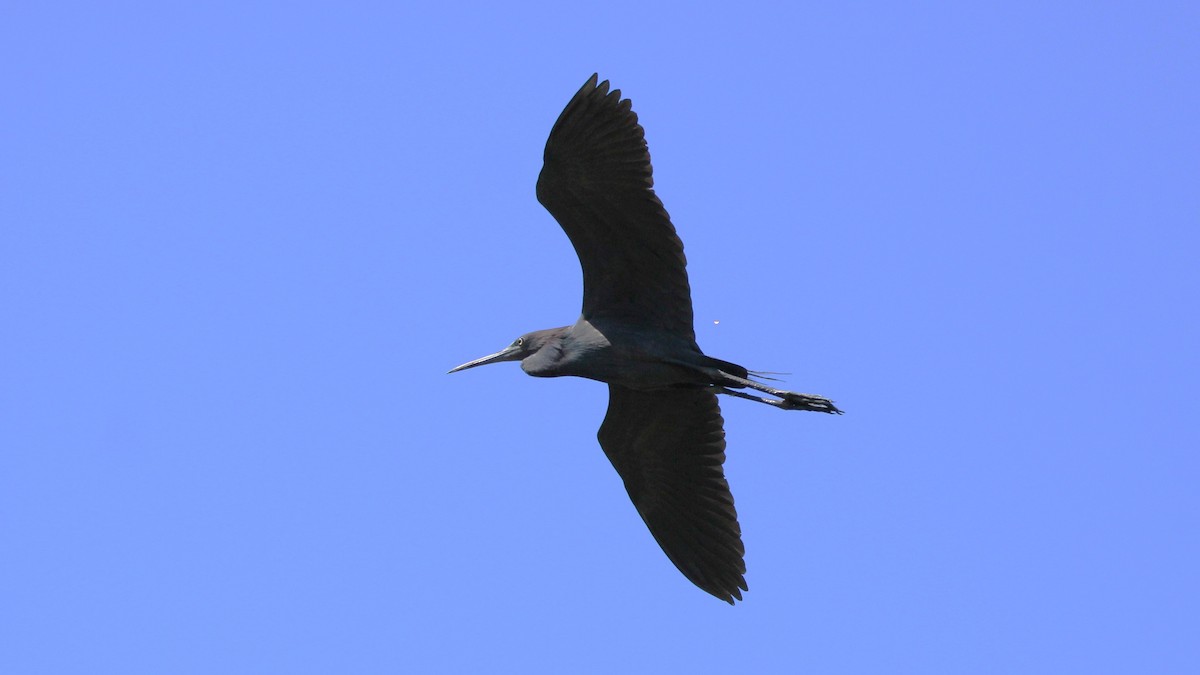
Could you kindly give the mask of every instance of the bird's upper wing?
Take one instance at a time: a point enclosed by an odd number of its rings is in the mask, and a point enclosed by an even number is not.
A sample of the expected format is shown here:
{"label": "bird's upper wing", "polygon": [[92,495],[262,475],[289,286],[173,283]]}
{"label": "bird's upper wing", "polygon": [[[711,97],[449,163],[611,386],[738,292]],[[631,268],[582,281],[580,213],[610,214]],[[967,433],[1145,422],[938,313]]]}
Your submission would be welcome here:
{"label": "bird's upper wing", "polygon": [[609,82],[598,83],[594,74],[569,102],[552,129],[544,152],[544,164],[537,183],[537,199],[549,210],[570,238],[582,265],[584,280],[583,318],[608,317],[661,329],[694,340],[693,315],[683,247],[663,206],[653,190],[652,168],[643,130],[628,100],[620,100],[620,90],[609,91]]}
{"label": "bird's upper wing", "polygon": [[709,593],[732,604],[747,588],[744,578],[743,546],[732,495],[723,472],[725,442],[723,424],[716,394],[706,389],[672,389],[642,392],[611,384],[608,412],[598,434],[600,444],[624,482],[629,495],[642,518],[667,556],[688,579]]}

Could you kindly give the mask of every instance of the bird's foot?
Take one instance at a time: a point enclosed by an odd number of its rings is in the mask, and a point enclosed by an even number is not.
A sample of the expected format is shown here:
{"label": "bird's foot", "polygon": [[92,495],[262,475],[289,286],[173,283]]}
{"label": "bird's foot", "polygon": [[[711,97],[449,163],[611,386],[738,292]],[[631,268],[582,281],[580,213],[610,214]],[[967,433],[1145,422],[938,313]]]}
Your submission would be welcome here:
{"label": "bird's foot", "polygon": [[778,405],[781,409],[790,410],[802,410],[835,414],[844,414],[841,410],[837,408],[831,400],[820,396],[793,392],[780,392],[781,399]]}

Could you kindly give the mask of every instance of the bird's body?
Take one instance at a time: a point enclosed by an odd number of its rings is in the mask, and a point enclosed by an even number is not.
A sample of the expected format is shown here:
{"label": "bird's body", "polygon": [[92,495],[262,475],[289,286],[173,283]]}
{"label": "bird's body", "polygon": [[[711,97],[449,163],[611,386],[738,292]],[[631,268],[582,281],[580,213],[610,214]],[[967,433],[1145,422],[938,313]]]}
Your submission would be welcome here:
{"label": "bird's body", "polygon": [[677,336],[649,331],[626,323],[600,319],[593,322],[581,317],[574,325],[549,330],[544,345],[522,362],[522,369],[530,375],[540,377],[577,376],[643,391],[682,386],[703,386],[711,383],[705,374],[695,369],[715,365],[695,344]]}
{"label": "bird's body", "polygon": [[[536,331],[523,335],[502,351],[459,366],[451,372],[495,362],[520,360],[523,371],[537,377],[577,376],[609,384],[610,406],[597,437],[624,482],[629,496],[666,555],[696,586],[731,603],[745,591],[743,549],[733,499],[723,473],[725,440],[717,393],[749,399],[786,409],[841,413],[827,398],[775,389],[752,380],[744,367],[704,355],[695,340],[690,293],[682,245],[661,202],[654,193],[650,160],[642,129],[629,103],[594,75],[569,102],[551,132],[537,186],[537,197],[562,226],[575,248],[584,272],[583,312],[574,325]],[[774,399],[743,392],[747,388],[767,393]]]}

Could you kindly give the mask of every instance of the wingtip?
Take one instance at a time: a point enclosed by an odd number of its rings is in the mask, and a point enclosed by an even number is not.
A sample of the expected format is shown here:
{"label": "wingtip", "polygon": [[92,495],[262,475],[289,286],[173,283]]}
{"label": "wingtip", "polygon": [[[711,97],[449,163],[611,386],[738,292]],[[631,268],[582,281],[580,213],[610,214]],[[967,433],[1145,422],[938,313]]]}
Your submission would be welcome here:
{"label": "wingtip", "polygon": [[705,589],[711,594],[734,607],[737,602],[743,601],[743,592],[748,590],[744,578],[739,580],[737,586],[718,592],[719,591]]}
{"label": "wingtip", "polygon": [[609,80],[599,80],[599,74],[595,71],[581,87],[577,93],[575,99],[589,98],[595,96],[602,98],[608,95],[610,84]]}

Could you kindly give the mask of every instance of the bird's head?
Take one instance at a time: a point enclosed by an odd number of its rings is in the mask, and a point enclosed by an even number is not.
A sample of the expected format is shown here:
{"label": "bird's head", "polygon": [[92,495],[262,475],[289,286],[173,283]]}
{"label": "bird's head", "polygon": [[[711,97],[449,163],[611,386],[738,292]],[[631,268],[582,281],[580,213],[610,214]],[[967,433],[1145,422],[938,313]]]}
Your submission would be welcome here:
{"label": "bird's head", "polygon": [[556,328],[536,331],[520,336],[504,349],[496,353],[488,355],[460,365],[447,372],[452,373],[478,366],[507,361],[521,361],[539,351],[544,346],[567,331],[569,327]]}

